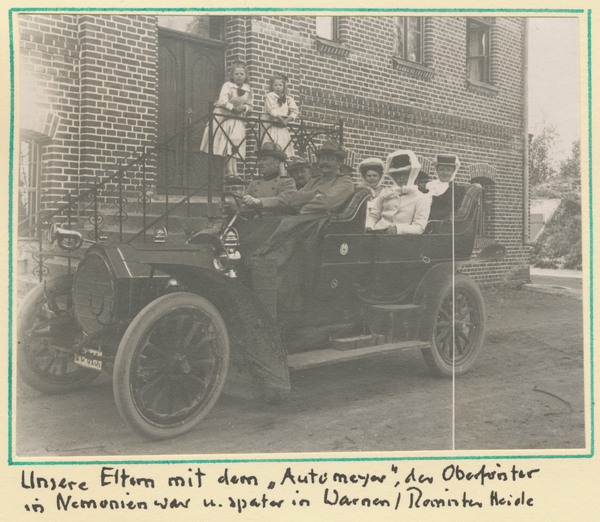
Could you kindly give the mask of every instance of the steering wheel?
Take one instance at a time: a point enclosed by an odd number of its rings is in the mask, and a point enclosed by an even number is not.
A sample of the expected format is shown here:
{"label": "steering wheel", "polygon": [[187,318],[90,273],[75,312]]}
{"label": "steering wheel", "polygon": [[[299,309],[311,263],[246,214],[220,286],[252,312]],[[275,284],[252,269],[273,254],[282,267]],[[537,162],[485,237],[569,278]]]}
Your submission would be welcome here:
{"label": "steering wheel", "polygon": [[260,218],[264,217],[260,209],[255,207],[251,207],[244,205],[242,201],[243,197],[236,193],[230,192],[224,192],[222,195],[221,200],[224,201],[226,196],[231,196],[236,201],[237,209],[237,213],[248,213],[252,212],[256,214]]}

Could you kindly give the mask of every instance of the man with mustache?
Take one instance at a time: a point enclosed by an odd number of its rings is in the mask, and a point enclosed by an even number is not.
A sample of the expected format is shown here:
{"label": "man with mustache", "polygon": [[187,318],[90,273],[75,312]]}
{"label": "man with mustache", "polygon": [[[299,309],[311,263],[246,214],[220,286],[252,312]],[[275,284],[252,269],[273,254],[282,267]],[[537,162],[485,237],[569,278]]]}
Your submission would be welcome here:
{"label": "man with mustache", "polygon": [[315,153],[318,159],[318,166],[321,176],[310,179],[304,187],[290,196],[289,205],[298,210],[300,214],[331,214],[341,207],[354,192],[354,186],[351,177],[342,174],[340,170],[347,152],[336,142],[329,140]]}

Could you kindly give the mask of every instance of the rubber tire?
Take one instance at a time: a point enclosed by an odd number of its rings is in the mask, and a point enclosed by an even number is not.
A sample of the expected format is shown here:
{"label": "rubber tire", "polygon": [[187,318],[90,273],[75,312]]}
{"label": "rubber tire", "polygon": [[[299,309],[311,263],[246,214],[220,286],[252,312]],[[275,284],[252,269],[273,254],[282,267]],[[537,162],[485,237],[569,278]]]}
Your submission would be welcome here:
{"label": "rubber tire", "polygon": [[[99,376],[101,372],[77,366],[73,363],[74,356],[66,356],[64,362],[73,370],[68,378],[57,376],[49,371],[43,372],[36,360],[29,350],[28,338],[29,334],[33,329],[45,304],[49,301],[48,297],[70,296],[72,289],[73,275],[65,275],[48,279],[31,289],[26,295],[18,308],[17,339],[17,366],[19,375],[27,385],[45,394],[58,394],[71,392],[83,388]],[[72,317],[72,326],[74,335],[81,331],[72,310],[72,301],[62,302],[62,310]],[[45,315],[51,315],[51,311],[46,309]]]}
{"label": "rubber tire", "polygon": [[[217,309],[208,301],[195,293],[180,292],[165,295],[148,304],[132,321],[121,340],[116,356],[113,377],[113,390],[118,412],[129,427],[144,437],[157,440],[179,436],[193,429],[206,417],[218,399],[225,383],[229,362],[230,344],[225,324]],[[178,310],[199,310],[203,315],[208,317],[215,330],[220,358],[216,371],[211,369],[211,382],[200,405],[190,415],[171,424],[153,421],[143,412],[144,404],[137,405],[136,394],[139,390],[133,378],[137,369],[142,373],[143,369],[136,364],[136,360],[149,360],[148,356],[138,356],[145,348],[156,345],[147,341],[153,333],[154,327],[158,328],[162,320],[166,321]],[[162,374],[170,372],[161,366]],[[180,383],[185,379],[185,374],[181,374]],[[172,350],[175,340],[167,347]]]}
{"label": "rubber tire", "polygon": [[[484,300],[480,289],[471,278],[463,274],[455,274],[456,295],[462,293],[467,295],[475,311],[477,324],[473,333],[471,346],[466,354],[458,358],[455,365],[454,374],[461,375],[467,372],[473,365],[485,341],[485,331],[486,313]],[[434,324],[432,329],[431,348],[422,349],[422,354],[430,369],[440,376],[449,377],[453,376],[452,361],[442,355],[436,341],[436,331],[440,318],[439,311],[445,300],[449,297],[451,303],[452,278],[448,277],[437,294],[435,294],[425,306],[435,306]]]}

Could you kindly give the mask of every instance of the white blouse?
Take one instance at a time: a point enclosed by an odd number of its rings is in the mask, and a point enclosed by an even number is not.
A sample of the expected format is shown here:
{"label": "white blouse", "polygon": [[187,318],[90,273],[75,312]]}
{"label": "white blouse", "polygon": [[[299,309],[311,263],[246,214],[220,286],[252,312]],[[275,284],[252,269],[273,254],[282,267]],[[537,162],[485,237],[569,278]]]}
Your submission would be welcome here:
{"label": "white blouse", "polygon": [[289,117],[291,121],[295,120],[299,113],[299,110],[296,103],[290,95],[286,95],[286,101],[280,105],[278,101],[280,97],[274,92],[268,92],[265,98],[265,112],[275,118],[280,117]]}
{"label": "white blouse", "polygon": [[245,93],[241,96],[238,95],[238,86],[234,82],[227,81],[223,85],[218,99],[214,106],[223,108],[232,111],[235,106],[244,105],[244,113],[253,109],[253,94],[250,86],[246,83],[243,84],[241,88]]}

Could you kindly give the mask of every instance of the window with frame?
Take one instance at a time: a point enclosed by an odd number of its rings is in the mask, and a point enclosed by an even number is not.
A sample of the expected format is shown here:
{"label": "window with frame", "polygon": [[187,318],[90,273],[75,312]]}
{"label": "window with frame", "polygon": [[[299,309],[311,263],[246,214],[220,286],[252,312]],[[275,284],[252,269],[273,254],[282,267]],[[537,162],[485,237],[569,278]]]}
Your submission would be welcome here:
{"label": "window with frame", "polygon": [[337,41],[338,37],[338,18],[329,16],[330,17],[316,17],[316,37],[332,41]]}
{"label": "window with frame", "polygon": [[394,55],[399,58],[411,62],[421,64],[423,63],[423,17],[394,17]]}
{"label": "window with frame", "polygon": [[467,77],[469,80],[481,83],[490,83],[490,32],[491,24],[490,20],[478,18],[479,19],[467,19]]}
{"label": "window with frame", "polygon": [[42,148],[39,140],[27,137],[22,137],[20,141],[18,192],[18,222],[19,236],[34,237],[36,232],[33,228],[37,222],[36,218],[40,205],[40,199],[39,184],[40,186]]}
{"label": "window with frame", "polygon": [[223,40],[225,39],[225,16],[209,16],[209,29],[208,33],[210,39]]}

